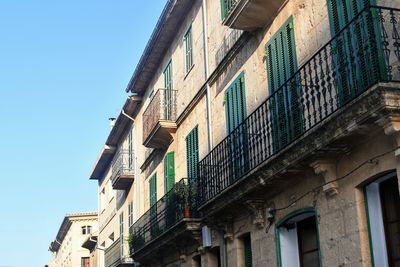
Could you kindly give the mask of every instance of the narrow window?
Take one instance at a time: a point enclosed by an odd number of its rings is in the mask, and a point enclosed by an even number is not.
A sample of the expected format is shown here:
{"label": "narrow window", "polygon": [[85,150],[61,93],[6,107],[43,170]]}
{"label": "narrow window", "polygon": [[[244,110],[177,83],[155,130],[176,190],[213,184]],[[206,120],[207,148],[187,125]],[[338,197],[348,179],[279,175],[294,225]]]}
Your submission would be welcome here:
{"label": "narrow window", "polygon": [[372,252],[374,264],[375,266],[388,267],[393,267],[400,266],[400,201],[398,180],[395,174],[390,174],[381,178],[366,186],[365,191],[366,193],[368,220],[370,232]]}
{"label": "narrow window", "polygon": [[197,126],[187,135],[186,140],[186,146],[187,168],[187,174],[188,178],[192,179],[197,178],[198,174],[198,170],[197,167],[199,159],[198,136],[198,128]]}
{"label": "narrow window", "polygon": [[134,166],[134,159],[133,142],[133,128],[131,128],[128,134],[128,168],[129,170],[133,170]]}
{"label": "narrow window", "polygon": [[193,44],[192,31],[192,27],[190,26],[184,36],[184,47],[185,55],[184,53],[185,61],[185,74],[187,74],[190,70],[193,65]]}
{"label": "narrow window", "polygon": [[278,231],[277,231],[279,240],[278,255],[278,259],[281,267],[320,267],[320,253],[318,237],[318,232],[315,214],[313,211],[306,211],[295,215],[278,224]]}
{"label": "narrow window", "polygon": [[133,202],[131,201],[128,205],[128,224],[130,228],[133,224]]}
{"label": "narrow window", "polygon": [[173,187],[175,183],[175,172],[174,155],[174,151],[167,153],[164,160],[164,183],[165,193],[169,192]]}
{"label": "narrow window", "polygon": [[235,129],[246,117],[246,111],[245,90],[245,86],[244,73],[241,73],[225,92],[226,119],[227,123],[227,129],[229,133]]}
{"label": "narrow window", "polygon": [[242,238],[243,246],[243,251],[244,255],[243,256],[244,262],[244,266],[247,267],[252,267],[252,256],[251,239],[250,234]]}
{"label": "narrow window", "polygon": [[284,86],[287,81],[297,72],[297,64],[295,40],[293,19],[291,16],[274,35],[269,40],[265,47],[267,76],[269,93],[269,109],[271,114],[272,142],[274,151],[278,151],[288,144],[301,134],[303,130],[302,120],[303,121],[302,111],[300,87]]}
{"label": "narrow window", "polygon": [[82,257],[81,260],[81,267],[90,267],[90,258],[88,257]]}
{"label": "narrow window", "polygon": [[83,226],[81,227],[82,231],[82,235],[84,235],[91,234],[92,230],[91,232],[91,226]]}
{"label": "narrow window", "polygon": [[119,216],[119,227],[121,239],[123,238],[124,232],[124,215],[122,211]]}

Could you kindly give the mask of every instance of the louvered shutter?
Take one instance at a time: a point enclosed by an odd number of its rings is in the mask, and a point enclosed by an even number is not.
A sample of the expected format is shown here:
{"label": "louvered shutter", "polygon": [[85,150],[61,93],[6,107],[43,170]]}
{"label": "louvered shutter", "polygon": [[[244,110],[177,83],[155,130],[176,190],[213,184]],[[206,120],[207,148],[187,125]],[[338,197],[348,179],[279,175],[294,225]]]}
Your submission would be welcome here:
{"label": "louvered shutter", "polygon": [[272,139],[273,147],[275,151],[279,150],[297,137],[302,133],[302,109],[300,100],[301,96],[300,87],[292,83],[287,83],[294,75],[298,68],[297,63],[293,20],[291,16],[286,23],[273,35],[265,47],[268,84],[270,96],[269,104],[271,115]]}
{"label": "louvered shutter", "polygon": [[233,131],[237,126],[245,120],[246,116],[245,86],[244,73],[242,73],[225,92],[226,119],[227,121],[227,129],[229,133]]}
{"label": "louvered shutter", "polygon": [[164,160],[164,169],[165,181],[164,185],[165,189],[165,193],[169,192],[173,187],[175,183],[175,175],[174,156],[174,152],[168,152]]}
{"label": "louvered shutter", "polygon": [[244,250],[244,255],[245,267],[252,267],[252,255],[251,240],[250,236],[247,236],[243,238]]}
{"label": "louvered shutter", "polygon": [[188,178],[192,179],[197,178],[198,172],[197,167],[199,158],[198,153],[198,127],[196,126],[188,135],[186,138],[186,143],[187,163],[187,172]]}
{"label": "louvered shutter", "polygon": [[149,186],[150,188],[149,192],[150,206],[152,206],[156,203],[157,199],[156,181],[156,174],[155,174],[150,178],[149,182]]}

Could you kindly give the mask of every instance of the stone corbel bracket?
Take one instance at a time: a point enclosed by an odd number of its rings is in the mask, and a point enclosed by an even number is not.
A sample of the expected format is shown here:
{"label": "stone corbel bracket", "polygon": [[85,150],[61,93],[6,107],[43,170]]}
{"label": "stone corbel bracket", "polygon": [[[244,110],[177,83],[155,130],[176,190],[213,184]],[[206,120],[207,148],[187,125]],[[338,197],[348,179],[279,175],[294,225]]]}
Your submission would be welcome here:
{"label": "stone corbel bracket", "polygon": [[323,190],[326,194],[328,196],[332,197],[338,194],[338,182],[336,181],[337,177],[337,173],[336,162],[334,159],[318,159],[309,165],[313,168],[316,175],[322,175],[326,184],[323,186]]}
{"label": "stone corbel bracket", "polygon": [[[400,147],[400,116],[389,116],[379,121],[378,124],[382,126],[386,135],[391,136],[393,136],[396,143],[398,147]],[[395,156],[400,159],[400,148],[398,148],[395,152]]]}
{"label": "stone corbel bracket", "polygon": [[266,202],[263,200],[249,200],[245,202],[252,216],[252,224],[261,229],[265,227],[265,218]]}

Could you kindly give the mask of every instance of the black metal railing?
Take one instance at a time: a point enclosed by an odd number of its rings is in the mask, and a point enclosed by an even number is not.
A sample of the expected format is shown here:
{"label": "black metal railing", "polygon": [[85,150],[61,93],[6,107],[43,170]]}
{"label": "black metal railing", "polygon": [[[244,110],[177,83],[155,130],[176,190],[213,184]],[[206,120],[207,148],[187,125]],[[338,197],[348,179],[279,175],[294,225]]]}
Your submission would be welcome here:
{"label": "black metal railing", "polygon": [[185,218],[196,218],[198,217],[196,205],[197,190],[197,186],[193,179],[184,178],[174,185],[174,187],[167,193],[131,226],[130,231],[130,242],[131,254],[132,254],[144,247],[148,243],[175,226],[178,223]]}
{"label": "black metal railing", "polygon": [[175,121],[177,117],[177,90],[167,89],[158,89],[154,95],[146,109],[143,114],[143,140],[147,139],[154,128],[160,121]]}
{"label": "black metal railing", "polygon": [[297,72],[274,92],[251,114],[204,158],[199,163],[198,201],[200,206],[212,199],[243,177],[250,171],[273,156],[327,118],[336,111],[371,87],[379,82],[387,82],[400,81],[400,27],[399,22],[400,10],[396,9],[380,7],[367,7],[353,19],[333,38],[296,71]]}
{"label": "black metal railing", "polygon": [[224,0],[220,3],[222,3],[222,15],[223,19],[224,19],[229,16],[232,11],[233,11],[237,4],[237,2],[240,0]]}
{"label": "black metal railing", "polygon": [[112,167],[111,180],[113,184],[115,183],[117,179],[121,176],[134,176],[134,170],[135,172],[134,163],[135,163],[134,159],[134,155],[133,151],[126,150],[122,149],[120,149],[116,154],[113,159],[112,163]]}

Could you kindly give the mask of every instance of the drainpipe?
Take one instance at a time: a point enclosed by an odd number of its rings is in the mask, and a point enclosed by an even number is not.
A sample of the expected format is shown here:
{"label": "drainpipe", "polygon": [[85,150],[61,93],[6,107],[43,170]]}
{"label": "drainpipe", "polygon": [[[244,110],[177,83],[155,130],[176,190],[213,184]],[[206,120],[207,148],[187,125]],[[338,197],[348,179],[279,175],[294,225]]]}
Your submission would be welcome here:
{"label": "drainpipe", "polygon": [[[208,79],[209,75],[209,71],[208,66],[209,65],[208,58],[208,43],[207,18],[207,9],[206,0],[202,0],[202,9],[203,31],[204,53],[205,76],[205,78],[206,82]],[[210,87],[207,81],[206,85],[206,97],[207,115],[207,119],[208,141],[208,152],[210,152],[213,146],[212,137],[212,133],[211,100]]]}

